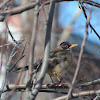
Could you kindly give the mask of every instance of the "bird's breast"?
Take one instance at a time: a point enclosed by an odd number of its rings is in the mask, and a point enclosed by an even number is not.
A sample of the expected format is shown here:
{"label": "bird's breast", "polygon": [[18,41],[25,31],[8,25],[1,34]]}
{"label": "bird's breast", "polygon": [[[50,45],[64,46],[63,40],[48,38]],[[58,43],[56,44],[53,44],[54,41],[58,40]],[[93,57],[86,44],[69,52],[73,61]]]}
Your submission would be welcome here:
{"label": "bird's breast", "polygon": [[72,53],[70,51],[64,50],[66,51],[57,52],[53,53],[50,57],[52,60],[54,57],[58,60],[53,61],[51,66],[50,64],[48,67],[48,74],[52,76],[55,76],[55,74],[58,76],[62,75],[60,74],[63,73],[63,70],[67,70],[66,71],[70,68],[68,67],[71,67],[72,63]]}

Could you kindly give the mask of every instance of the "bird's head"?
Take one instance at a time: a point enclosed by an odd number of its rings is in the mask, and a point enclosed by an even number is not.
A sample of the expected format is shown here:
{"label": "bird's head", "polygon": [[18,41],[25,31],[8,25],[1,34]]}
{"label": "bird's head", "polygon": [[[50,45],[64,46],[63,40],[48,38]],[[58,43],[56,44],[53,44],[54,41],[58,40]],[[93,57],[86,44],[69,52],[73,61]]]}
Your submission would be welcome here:
{"label": "bird's head", "polygon": [[62,49],[66,49],[66,50],[74,47],[78,45],[79,44],[72,44],[66,41],[65,41],[60,44],[60,45]]}

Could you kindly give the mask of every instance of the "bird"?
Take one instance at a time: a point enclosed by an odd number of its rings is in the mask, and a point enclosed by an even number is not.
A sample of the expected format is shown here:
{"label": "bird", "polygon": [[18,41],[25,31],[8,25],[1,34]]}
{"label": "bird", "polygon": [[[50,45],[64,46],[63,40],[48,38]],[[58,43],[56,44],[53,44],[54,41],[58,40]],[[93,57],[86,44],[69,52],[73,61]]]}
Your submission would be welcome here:
{"label": "bird", "polygon": [[79,44],[72,44],[66,41],[65,41],[61,43],[60,44],[60,45],[56,48],[50,51],[50,56],[48,62],[48,68],[47,72],[49,75],[52,81],[53,84],[54,82],[52,78],[52,77],[56,77],[59,82],[61,81],[59,77],[61,76],[62,77],[64,72],[69,70],[70,68],[71,67],[72,67],[73,60],[71,48],[72,48],[78,45]]}
{"label": "bird", "polygon": [[[61,81],[59,77],[61,77],[59,76],[63,77],[63,74],[67,71],[69,71],[72,66],[73,60],[71,48],[75,47],[79,44],[72,44],[67,41],[63,41],[65,42],[61,42],[59,46],[58,44],[58,47],[54,48],[56,49],[50,50],[50,52],[48,62],[48,67],[47,74],[50,76],[52,83],[56,83],[54,82],[52,77],[56,77],[59,83],[61,83]],[[36,72],[40,71],[43,61],[43,59],[40,59],[35,63],[33,65],[35,69],[36,70],[38,71]],[[18,72],[20,70],[28,70],[29,68],[29,66],[25,66],[24,68],[18,68],[14,71]]]}

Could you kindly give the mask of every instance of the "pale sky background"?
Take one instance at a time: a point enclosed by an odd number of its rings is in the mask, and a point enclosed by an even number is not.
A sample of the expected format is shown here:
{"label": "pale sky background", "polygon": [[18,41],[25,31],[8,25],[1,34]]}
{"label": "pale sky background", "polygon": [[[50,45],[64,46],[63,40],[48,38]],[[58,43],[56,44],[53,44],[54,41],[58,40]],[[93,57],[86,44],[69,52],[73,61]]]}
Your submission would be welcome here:
{"label": "pale sky background", "polygon": [[[76,1],[72,2],[63,2],[59,4],[59,6],[58,13],[59,11],[58,17],[58,21],[61,27],[64,28],[71,23],[73,17],[76,12],[77,9],[79,9],[78,4],[78,2]],[[81,14],[76,21],[74,25],[74,28],[73,33],[81,37],[82,39],[83,37],[85,32],[84,28],[85,30],[85,26],[86,20],[82,12]],[[100,8],[94,7],[93,8],[93,9],[91,21],[92,25],[98,33],[100,36]],[[92,42],[96,43],[100,45],[100,41],[93,31],[92,30],[92,34],[90,31],[91,31],[89,28],[89,33],[88,40]],[[86,5],[87,8],[89,8],[92,6]],[[96,1],[100,3],[100,0],[94,0]],[[86,9],[87,11],[87,15],[88,13],[88,9]]]}
{"label": "pale sky background", "polygon": [[[58,14],[58,21],[60,25],[62,28],[66,28],[71,22],[74,15],[79,8],[78,6],[78,2],[76,1],[69,1],[71,2],[66,1],[64,2],[59,3]],[[76,21],[73,28],[74,28],[73,33],[82,38],[83,38],[85,32],[84,28],[85,29],[86,20],[82,12],[81,14]],[[100,8],[99,8],[92,6],[93,8],[92,16],[91,21],[92,25],[100,36]],[[96,44],[100,45],[100,41],[93,31],[92,32],[91,34],[91,29],[89,29],[89,33],[88,40],[94,43],[98,43]],[[87,16],[89,11],[89,10],[87,9],[92,7],[89,5],[84,5],[88,8],[86,9],[87,13]],[[20,5],[20,0],[15,0],[16,4],[16,5]],[[92,0],[99,3],[100,3],[100,0]]]}

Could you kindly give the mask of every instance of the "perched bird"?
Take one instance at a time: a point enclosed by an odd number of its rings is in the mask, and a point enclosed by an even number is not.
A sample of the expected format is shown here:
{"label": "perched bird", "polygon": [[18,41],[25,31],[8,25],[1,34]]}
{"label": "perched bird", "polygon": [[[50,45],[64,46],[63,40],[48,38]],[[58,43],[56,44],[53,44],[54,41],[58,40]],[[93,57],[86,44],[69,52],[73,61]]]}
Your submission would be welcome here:
{"label": "perched bird", "polygon": [[65,71],[68,71],[72,65],[73,61],[72,59],[72,55],[71,48],[72,48],[78,45],[79,44],[70,44],[69,42],[65,41],[66,42],[62,42],[58,47],[53,50],[50,51],[50,57],[48,61],[48,68],[47,73],[49,74],[52,81],[54,84],[52,77],[57,77],[58,81],[60,81],[59,75],[60,76],[62,76],[63,73],[65,73]]}
{"label": "perched bird", "polygon": [[[48,60],[48,68],[47,72],[49,75],[52,81],[53,84],[54,82],[52,78],[53,77],[57,77],[57,78],[60,83],[60,77],[59,79],[60,76],[63,77],[63,75],[66,71],[70,70],[71,67],[73,62],[71,48],[72,48],[78,45],[79,44],[70,44],[69,42],[65,41],[66,42],[62,42],[58,47],[53,50],[50,51],[50,56]],[[37,72],[40,70],[42,63],[43,62],[42,59],[40,59],[35,63],[33,65]],[[20,70],[28,70],[29,68],[29,66],[25,66],[24,68],[17,68],[17,70],[14,70],[18,72]]]}

